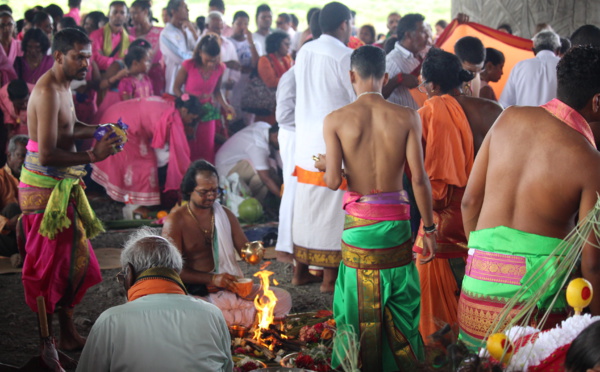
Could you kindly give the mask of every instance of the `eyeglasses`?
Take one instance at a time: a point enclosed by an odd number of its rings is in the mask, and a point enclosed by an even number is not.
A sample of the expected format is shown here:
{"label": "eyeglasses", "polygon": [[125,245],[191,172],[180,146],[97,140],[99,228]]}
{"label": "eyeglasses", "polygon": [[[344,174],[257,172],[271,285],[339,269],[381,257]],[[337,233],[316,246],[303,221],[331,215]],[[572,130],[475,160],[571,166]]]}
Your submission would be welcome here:
{"label": "eyeglasses", "polygon": [[212,194],[217,197],[221,196],[223,190],[220,187],[218,188],[207,190],[193,190],[201,197],[205,197],[209,194]]}
{"label": "eyeglasses", "polygon": [[127,274],[127,269],[122,269],[121,271],[116,274],[115,279],[121,284],[123,284],[125,280],[125,278]]}
{"label": "eyeglasses", "polygon": [[1,23],[0,26],[0,28],[13,27],[14,25],[14,23]]}
{"label": "eyeglasses", "polygon": [[429,82],[427,81],[423,81],[422,83],[418,85],[417,89],[422,93],[427,93],[426,86]]}

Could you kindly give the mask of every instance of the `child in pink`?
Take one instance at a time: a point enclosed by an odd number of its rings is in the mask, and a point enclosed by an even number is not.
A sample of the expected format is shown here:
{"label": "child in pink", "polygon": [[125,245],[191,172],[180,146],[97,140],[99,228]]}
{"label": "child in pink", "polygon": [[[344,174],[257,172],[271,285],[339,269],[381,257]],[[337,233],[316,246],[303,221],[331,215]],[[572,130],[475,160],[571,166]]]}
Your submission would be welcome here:
{"label": "child in pink", "polygon": [[204,114],[201,119],[206,120],[199,123],[195,133],[188,137],[192,161],[202,158],[214,164],[215,156],[215,143],[216,123],[220,116],[220,106],[233,118],[235,111],[233,107],[227,103],[221,92],[221,78],[226,67],[220,60],[220,53],[219,36],[209,33],[202,38],[196,47],[192,59],[186,60],[182,63],[182,67],[178,72],[174,85],[174,91],[176,95],[181,97],[184,92],[182,89],[185,85],[185,93],[196,96],[203,105]]}
{"label": "child in pink", "polygon": [[131,47],[124,59],[125,64],[127,67],[130,75],[120,80],[118,87],[119,94],[122,101],[128,100],[134,98],[145,98],[153,95],[153,88],[152,83],[147,74],[150,64],[149,55],[147,49],[140,47]]}

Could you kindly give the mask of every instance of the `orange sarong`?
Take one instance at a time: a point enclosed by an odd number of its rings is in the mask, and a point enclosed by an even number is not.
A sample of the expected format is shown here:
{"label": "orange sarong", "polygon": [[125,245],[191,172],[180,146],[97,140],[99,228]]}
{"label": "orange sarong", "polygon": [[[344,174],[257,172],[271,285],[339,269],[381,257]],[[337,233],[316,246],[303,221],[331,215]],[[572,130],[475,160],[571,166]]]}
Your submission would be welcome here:
{"label": "orange sarong", "polygon": [[[466,116],[459,103],[450,94],[430,98],[419,111],[423,125],[423,138],[425,150],[425,167],[431,183],[434,207],[434,222],[438,225],[437,248],[436,260],[426,265],[417,265],[421,284],[421,317],[419,329],[427,345],[427,337],[438,330],[446,323],[453,325],[457,323],[457,314],[459,294],[457,279],[451,268],[450,259],[459,260],[467,256],[467,241],[464,231],[460,206],[465,187],[474,162],[473,136]],[[413,250],[421,255],[423,242],[423,224],[421,224]]]}

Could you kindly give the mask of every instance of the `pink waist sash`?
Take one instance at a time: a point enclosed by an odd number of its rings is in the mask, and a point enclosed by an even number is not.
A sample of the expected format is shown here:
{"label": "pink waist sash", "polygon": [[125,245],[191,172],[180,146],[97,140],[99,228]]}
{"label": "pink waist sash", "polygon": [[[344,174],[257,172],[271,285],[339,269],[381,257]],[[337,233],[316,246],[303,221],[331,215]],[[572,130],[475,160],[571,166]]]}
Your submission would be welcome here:
{"label": "pink waist sash", "polygon": [[347,214],[364,219],[380,221],[389,221],[410,220],[410,208],[407,191],[403,190],[401,191],[363,195],[356,192],[345,192],[343,199],[343,208]]}

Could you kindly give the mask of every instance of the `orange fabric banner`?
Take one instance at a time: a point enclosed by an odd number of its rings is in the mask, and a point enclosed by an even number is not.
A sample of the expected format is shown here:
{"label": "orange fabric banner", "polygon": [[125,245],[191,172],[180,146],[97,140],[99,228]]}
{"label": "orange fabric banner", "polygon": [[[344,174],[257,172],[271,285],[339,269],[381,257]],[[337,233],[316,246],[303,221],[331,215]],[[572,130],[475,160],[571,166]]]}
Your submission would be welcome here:
{"label": "orange fabric banner", "polygon": [[[293,176],[296,176],[299,183],[309,184],[318,186],[327,187],[327,185],[324,179],[324,172],[314,172],[306,170],[300,167],[296,166],[293,173]],[[342,183],[339,188],[341,190],[347,190],[347,182],[345,178],[343,178]]]}
{"label": "orange fabric banner", "polygon": [[497,97],[500,97],[501,93],[513,67],[520,61],[535,57],[532,50],[533,44],[531,40],[519,37],[487,27],[483,25],[471,22],[463,24],[459,24],[457,20],[453,20],[439,37],[436,42],[436,46],[451,53],[454,53],[454,44],[461,38],[465,36],[471,36],[479,38],[486,48],[490,47],[498,50],[504,53],[505,58],[504,73],[501,79],[496,83],[489,83],[494,90]]}

